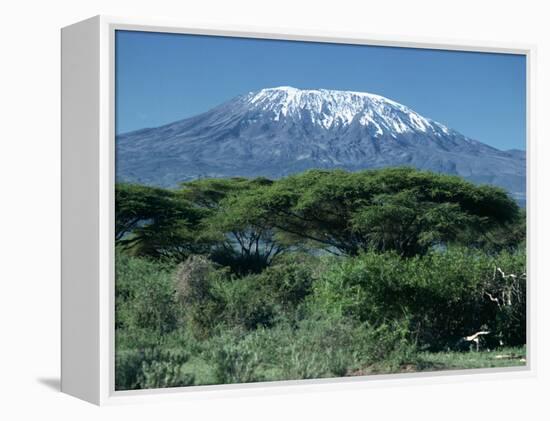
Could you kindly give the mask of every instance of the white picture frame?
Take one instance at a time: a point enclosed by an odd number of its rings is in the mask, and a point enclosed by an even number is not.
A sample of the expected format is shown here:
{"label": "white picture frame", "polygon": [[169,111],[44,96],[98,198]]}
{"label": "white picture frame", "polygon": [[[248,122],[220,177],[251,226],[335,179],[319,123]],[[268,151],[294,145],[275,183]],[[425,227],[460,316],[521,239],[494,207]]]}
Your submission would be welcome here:
{"label": "white picture frame", "polygon": [[[62,261],[62,365],[61,388],[63,392],[99,405],[177,399],[203,399],[214,395],[235,396],[269,393],[291,393],[377,387],[396,384],[416,385],[420,384],[471,381],[496,378],[505,379],[532,377],[536,374],[536,364],[534,328],[536,278],[528,277],[527,365],[522,367],[402,374],[245,384],[208,386],[132,391],[115,391],[114,382],[114,104],[115,97],[114,60],[114,34],[116,30],[127,30],[339,43],[518,54],[526,55],[527,71],[527,161],[528,233],[532,222],[535,199],[531,194],[535,146],[532,138],[534,93],[533,61],[536,55],[535,46],[441,40],[379,36],[360,33],[315,32],[293,29],[246,27],[230,25],[199,25],[148,19],[133,19],[97,16],[62,29]],[[529,251],[533,239],[528,235],[528,269],[533,268],[532,255]]]}

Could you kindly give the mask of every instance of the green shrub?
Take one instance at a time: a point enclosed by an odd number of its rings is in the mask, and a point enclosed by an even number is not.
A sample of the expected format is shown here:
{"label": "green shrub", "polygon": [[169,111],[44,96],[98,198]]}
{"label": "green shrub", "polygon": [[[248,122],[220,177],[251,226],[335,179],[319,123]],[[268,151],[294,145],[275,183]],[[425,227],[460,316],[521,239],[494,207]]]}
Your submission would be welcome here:
{"label": "green shrub", "polygon": [[117,330],[115,338],[115,378],[117,390],[126,390],[147,388],[185,386],[195,384],[195,375],[186,367],[192,355],[196,355],[201,352],[200,344],[182,330],[174,331],[168,334],[161,334],[155,330],[137,329],[127,329],[123,330]]}
{"label": "green shrub", "polygon": [[162,333],[168,333],[176,328],[180,314],[180,307],[177,303],[171,274],[172,266],[135,257],[130,257],[122,253],[118,253],[116,259],[115,304],[115,318],[117,327],[152,329]]}
{"label": "green shrub", "polygon": [[140,375],[138,377],[138,382],[141,388],[160,388],[186,386],[194,384],[195,376],[191,373],[185,371],[184,364],[188,361],[189,357],[187,354],[179,350],[171,350],[163,352],[156,350],[152,356],[145,359],[142,363]]}
{"label": "green shrub", "polygon": [[[431,252],[427,255],[404,259],[393,253],[367,253],[355,258],[344,259],[331,265],[314,285],[314,294],[308,305],[313,310],[317,309],[336,316],[347,317],[376,326],[405,317],[410,321],[409,331],[411,338],[432,349],[452,348],[461,338],[477,332],[485,326],[491,331],[491,335],[507,345],[520,345],[525,337],[525,278],[521,276],[525,271],[525,252],[519,251],[514,253],[504,252],[494,256],[474,250],[460,249],[448,249]],[[501,296],[498,303],[490,299],[494,290],[507,295],[513,289],[513,299],[505,301]],[[498,268],[518,276],[503,279]],[[513,280],[513,286],[508,285]]]}
{"label": "green shrub", "polygon": [[357,351],[354,346],[353,326],[340,320],[330,319],[307,319],[300,322],[295,330],[288,325],[274,331],[271,340],[279,345],[278,352],[273,358],[280,372],[279,376],[283,379],[309,379],[327,377],[337,377],[344,376],[351,365],[357,364]]}
{"label": "green shrub", "polygon": [[277,257],[263,272],[239,277],[202,256],[192,256],[178,266],[125,255],[118,252],[116,263],[116,350],[115,365],[117,390],[210,384],[334,377],[430,368],[423,350],[440,351],[456,349],[466,336],[481,330],[489,330],[484,347],[524,345],[525,341],[526,297],[525,250],[505,251],[496,254],[473,249],[442,247],[423,256],[403,258],[395,252],[365,253],[355,257],[315,256],[293,251]]}
{"label": "green shrub", "polygon": [[178,297],[184,308],[185,314],[184,318],[186,326],[197,338],[205,339],[214,334],[218,326],[241,327],[248,329],[253,329],[259,326],[270,325],[275,313],[273,303],[269,301],[269,296],[264,295],[258,286],[257,275],[251,275],[241,278],[237,278],[224,269],[216,267],[213,263],[202,257],[190,258],[179,267],[175,277]]}
{"label": "green shrub", "polygon": [[230,330],[222,333],[211,341],[206,355],[213,366],[217,382],[221,384],[234,383],[242,383],[260,381],[264,379],[259,370],[261,363],[261,357],[263,350],[256,344],[254,334],[247,335],[243,332],[238,330]]}
{"label": "green shrub", "polygon": [[220,281],[214,284],[214,295],[218,301],[220,310],[217,314],[217,323],[226,326],[243,328],[249,330],[255,329],[261,326],[268,327],[272,325],[277,314],[277,308],[272,296],[268,295],[261,287],[259,275],[249,275],[243,278],[233,278]]}
{"label": "green shrub", "polygon": [[525,252],[508,253],[510,252],[504,252],[499,255],[498,265],[493,273],[484,286],[484,292],[485,298],[489,298],[496,313],[494,326],[494,330],[499,343],[511,346],[520,346],[526,344],[526,322],[527,310]]}
{"label": "green shrub", "polygon": [[294,258],[286,256],[260,274],[251,274],[239,278],[202,257],[192,257],[178,267],[175,277],[179,300],[184,305],[187,325],[199,338],[205,338],[212,334],[218,325],[252,330],[261,327],[270,327],[279,320],[288,316],[293,318],[296,312],[311,291],[315,269],[318,265],[318,259],[298,256]]}
{"label": "green shrub", "polygon": [[149,388],[172,387],[193,385],[195,378],[193,374],[185,371],[184,364],[189,360],[189,355],[185,350],[179,349],[164,349],[160,347],[153,348],[118,350],[116,356],[116,386],[117,390],[128,390]]}
{"label": "green shrub", "polygon": [[280,323],[270,328],[262,328],[249,332],[242,330],[226,330],[205,344],[207,358],[214,366],[217,382],[226,383],[236,383],[256,381],[305,379],[352,375],[367,368],[378,366],[385,370],[397,371],[406,364],[414,363],[416,356],[416,345],[408,341],[402,324],[398,322],[374,328],[364,324],[354,323],[343,319],[312,318],[300,321],[295,327],[288,323]]}
{"label": "green shrub", "polygon": [[303,303],[304,299],[312,292],[312,285],[314,280],[322,269],[321,259],[315,257],[304,253],[294,253],[283,255],[276,259],[273,265],[265,270],[258,278],[258,285],[266,294],[271,296],[274,302],[284,311],[291,311]]}

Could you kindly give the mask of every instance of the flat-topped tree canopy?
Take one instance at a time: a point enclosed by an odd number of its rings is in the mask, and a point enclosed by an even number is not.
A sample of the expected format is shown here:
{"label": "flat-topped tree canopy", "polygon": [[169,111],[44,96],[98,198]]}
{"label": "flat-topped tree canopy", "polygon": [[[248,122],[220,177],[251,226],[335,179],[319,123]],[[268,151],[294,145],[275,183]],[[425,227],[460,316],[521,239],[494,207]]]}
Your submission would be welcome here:
{"label": "flat-topped tree canopy", "polygon": [[477,186],[458,177],[438,174],[407,168],[392,168],[387,169],[350,172],[339,170],[313,170],[281,179],[258,194],[244,195],[240,198],[239,207],[253,209],[281,232],[287,234],[296,241],[307,241],[343,254],[356,254],[360,251],[371,249],[382,251],[393,249],[405,256],[425,253],[431,246],[441,243],[458,242],[472,244],[492,229],[514,222],[520,215],[519,207],[502,189],[487,185]]}

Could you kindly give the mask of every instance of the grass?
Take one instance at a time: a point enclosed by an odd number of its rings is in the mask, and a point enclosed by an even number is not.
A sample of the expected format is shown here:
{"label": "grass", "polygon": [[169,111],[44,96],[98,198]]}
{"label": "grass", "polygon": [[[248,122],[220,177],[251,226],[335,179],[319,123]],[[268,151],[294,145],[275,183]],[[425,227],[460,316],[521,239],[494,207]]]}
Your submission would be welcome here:
{"label": "grass", "polygon": [[376,363],[348,373],[351,376],[362,376],[376,374],[386,374],[420,372],[454,370],[493,368],[520,367],[526,365],[526,346],[521,347],[508,347],[490,351],[444,352],[420,352],[415,355],[414,359],[407,363],[397,365],[387,360]]}
{"label": "grass", "polygon": [[[389,356],[385,359],[371,364],[360,369],[349,370],[343,374],[327,373],[311,376],[299,376],[295,375],[290,376],[275,365],[263,364],[253,369],[247,382],[287,380],[306,378],[322,378],[356,376],[366,376],[386,374],[425,372],[433,372],[437,371],[512,367],[526,366],[526,347],[509,347],[492,351],[440,352],[421,352],[410,355],[410,360],[406,362],[401,358]],[[224,383],[242,383],[243,379],[238,377],[234,378],[226,378],[221,382],[215,366],[207,354],[193,357],[181,366],[180,376],[191,376],[194,380],[186,385],[210,385]],[[298,366],[302,365],[305,361],[298,361]],[[175,383],[167,386],[179,386]]]}
{"label": "grass", "polygon": [[433,353],[425,352],[419,354],[419,371],[434,370],[446,370],[469,369],[526,366],[526,346],[523,347],[511,347],[490,351],[451,352],[443,352]]}

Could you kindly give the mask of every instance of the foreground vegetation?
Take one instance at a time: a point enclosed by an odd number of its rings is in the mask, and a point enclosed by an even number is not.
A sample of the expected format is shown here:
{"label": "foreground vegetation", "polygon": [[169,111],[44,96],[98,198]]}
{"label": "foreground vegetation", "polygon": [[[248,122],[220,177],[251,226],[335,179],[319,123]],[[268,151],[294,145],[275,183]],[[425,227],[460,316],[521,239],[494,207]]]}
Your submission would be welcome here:
{"label": "foreground vegetation", "polygon": [[331,377],[446,369],[496,367],[525,364],[526,271],[524,215],[502,190],[487,186],[477,187],[458,179],[404,168],[354,173],[339,171],[311,171],[274,182],[266,179],[205,179],[183,184],[179,190],[169,190],[133,185],[117,185],[116,328],[116,388],[128,389]]}

